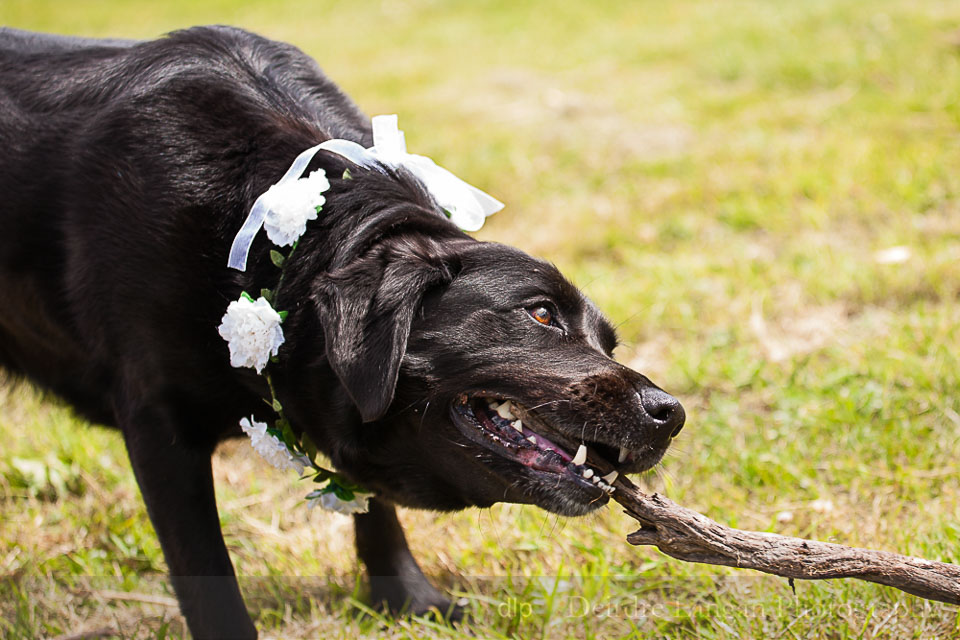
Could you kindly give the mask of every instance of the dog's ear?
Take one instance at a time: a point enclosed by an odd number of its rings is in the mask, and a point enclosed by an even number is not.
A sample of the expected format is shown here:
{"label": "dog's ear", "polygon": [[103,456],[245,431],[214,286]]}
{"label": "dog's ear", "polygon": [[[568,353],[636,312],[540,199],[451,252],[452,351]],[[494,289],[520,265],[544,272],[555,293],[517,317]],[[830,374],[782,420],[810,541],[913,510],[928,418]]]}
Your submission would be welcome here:
{"label": "dog's ear", "polygon": [[324,333],[327,360],[358,409],[364,422],[375,421],[384,415],[392,402],[413,319],[427,290],[452,279],[451,271],[443,261],[422,247],[390,244],[373,250],[362,259],[344,268],[328,274],[321,283],[315,299]]}

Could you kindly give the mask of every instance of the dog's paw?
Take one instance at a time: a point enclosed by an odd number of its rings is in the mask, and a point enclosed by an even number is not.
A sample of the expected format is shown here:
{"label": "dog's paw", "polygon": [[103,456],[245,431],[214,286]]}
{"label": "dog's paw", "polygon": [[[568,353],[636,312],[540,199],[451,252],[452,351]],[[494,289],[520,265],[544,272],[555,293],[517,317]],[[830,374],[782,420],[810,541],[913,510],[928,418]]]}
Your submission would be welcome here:
{"label": "dog's paw", "polygon": [[451,623],[461,623],[466,617],[466,598],[455,602],[443,595],[421,576],[414,580],[391,576],[371,577],[371,603],[380,610],[395,616],[426,616]]}
{"label": "dog's paw", "polygon": [[467,612],[466,608],[467,600],[462,598],[454,602],[447,598],[441,596],[438,601],[430,603],[425,606],[410,607],[409,614],[417,617],[424,616],[429,617],[452,624],[457,624],[463,622],[467,616]]}

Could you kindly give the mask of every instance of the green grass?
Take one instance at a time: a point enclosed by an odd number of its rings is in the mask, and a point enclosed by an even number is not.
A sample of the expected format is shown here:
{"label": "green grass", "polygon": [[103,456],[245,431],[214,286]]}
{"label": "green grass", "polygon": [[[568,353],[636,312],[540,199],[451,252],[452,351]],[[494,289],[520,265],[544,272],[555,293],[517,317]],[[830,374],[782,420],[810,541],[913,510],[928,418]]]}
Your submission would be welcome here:
{"label": "green grass", "polygon": [[[233,23],[302,46],[369,113],[399,113],[410,145],[509,204],[478,236],[519,246],[555,262],[617,322],[624,343],[617,355],[684,399],[689,424],[658,472],[643,479],[645,487],[734,526],[812,537],[960,563],[960,5],[952,0],[761,2],[307,2],[275,1],[143,2],[3,0],[0,23],[31,29],[102,36],[147,37],[197,23]],[[960,638],[958,610],[853,580],[789,585],[778,579],[677,561],[623,542],[631,523],[616,509],[573,521],[514,504],[456,514],[401,513],[414,551],[433,580],[470,601],[472,623],[456,630],[419,620],[389,621],[367,610],[348,519],[301,508],[302,487],[261,464],[241,442],[217,453],[216,472],[223,527],[250,607],[264,637],[505,638]],[[182,638],[185,632],[164,574],[164,563],[117,435],[78,422],[68,410],[20,386],[0,392],[0,638],[30,638],[109,628],[123,638]],[[907,246],[906,261],[884,264],[878,251]]]}

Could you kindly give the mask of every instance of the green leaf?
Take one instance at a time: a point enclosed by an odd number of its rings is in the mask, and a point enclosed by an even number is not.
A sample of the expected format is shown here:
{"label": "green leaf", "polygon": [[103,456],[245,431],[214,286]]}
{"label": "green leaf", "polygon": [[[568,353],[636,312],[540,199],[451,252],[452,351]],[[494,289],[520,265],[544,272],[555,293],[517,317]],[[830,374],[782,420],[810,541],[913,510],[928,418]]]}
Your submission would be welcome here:
{"label": "green leaf", "polygon": [[347,502],[352,501],[355,497],[353,492],[346,488],[338,484],[331,483],[332,492],[341,500]]}
{"label": "green leaf", "polygon": [[246,291],[242,291],[244,292],[241,292],[241,297],[251,302],[254,302],[254,300]]}
{"label": "green leaf", "polygon": [[282,418],[276,422],[277,428],[281,430],[283,441],[291,451],[296,452],[297,450],[297,439],[288,420]]}
{"label": "green leaf", "polygon": [[272,408],[278,413],[282,411],[282,404],[276,399],[274,399],[271,404]]}
{"label": "green leaf", "polygon": [[286,260],[286,259],[279,251],[275,250],[270,250],[270,256],[271,260],[276,267],[282,268]]}
{"label": "green leaf", "polygon": [[302,433],[300,440],[302,449],[304,453],[311,461],[315,462],[319,453],[316,445],[307,433]]}
{"label": "green leaf", "polygon": [[286,319],[289,314],[288,310],[284,310],[278,312],[281,322],[282,322]]}
{"label": "green leaf", "polygon": [[337,476],[338,484],[344,488],[349,490],[355,493],[362,492],[367,492],[363,487],[348,481],[341,476]]}
{"label": "green leaf", "polygon": [[267,300],[268,303],[273,304],[273,291],[264,287],[260,292],[261,297]]}
{"label": "green leaf", "polygon": [[342,179],[347,180],[353,179],[350,172],[349,169],[345,169],[342,176]]}

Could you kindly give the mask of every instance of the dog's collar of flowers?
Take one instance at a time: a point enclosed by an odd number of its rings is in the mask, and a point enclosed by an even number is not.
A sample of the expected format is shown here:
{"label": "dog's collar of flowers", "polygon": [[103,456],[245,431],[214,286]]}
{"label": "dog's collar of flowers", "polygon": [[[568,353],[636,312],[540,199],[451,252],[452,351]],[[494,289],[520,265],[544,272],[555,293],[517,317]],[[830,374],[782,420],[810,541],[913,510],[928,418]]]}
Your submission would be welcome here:
{"label": "dog's collar of flowers", "polygon": [[219,326],[219,333],[228,342],[231,366],[252,368],[266,380],[270,393],[267,403],[276,415],[272,425],[247,416],[240,420],[241,429],[247,435],[254,450],[272,465],[281,470],[294,469],[302,478],[311,478],[321,485],[306,496],[309,507],[318,506],[345,514],[367,512],[370,495],[338,474],[323,467],[317,461],[319,451],[306,433],[295,434],[276,393],[268,367],[275,359],[284,340],[282,325],[287,311],[278,311],[272,306],[283,277],[285,264],[296,248],[298,239],[305,232],[307,221],[317,218],[325,200],[322,192],[330,187],[323,170],[318,170],[308,176],[274,184],[260,199],[269,204],[263,224],[271,241],[279,247],[291,246],[286,255],[275,249],[270,252],[271,261],[281,270],[279,280],[273,290],[262,289],[257,300],[244,291],[239,299],[230,302]]}
{"label": "dog's collar of flowers", "polygon": [[280,470],[290,469],[323,485],[306,496],[308,504],[343,513],[366,512],[371,494],[317,463],[318,449],[306,433],[296,435],[284,414],[267,367],[274,361],[285,338],[281,326],[287,314],[272,307],[284,275],[284,267],[306,229],[307,222],[317,218],[325,201],[323,194],[331,186],[322,168],[302,177],[312,158],[321,150],[334,152],[361,166],[381,170],[383,165],[405,168],[418,177],[454,223],[469,232],[479,229],[487,216],[501,209],[503,204],[461,180],[426,157],[406,153],[403,132],[398,129],[396,115],[373,117],[374,146],[368,149],[350,141],[339,139],[328,140],[301,153],[280,180],[258,197],[231,247],[228,266],[243,271],[254,238],[262,226],[275,246],[291,248],[285,255],[274,248],[270,252],[271,261],[281,270],[279,280],[273,290],[263,289],[256,300],[245,291],[238,300],[230,302],[219,326],[219,333],[228,342],[232,367],[251,367],[267,381],[271,396],[267,401],[277,416],[272,425],[245,417],[239,423],[255,451]]}

